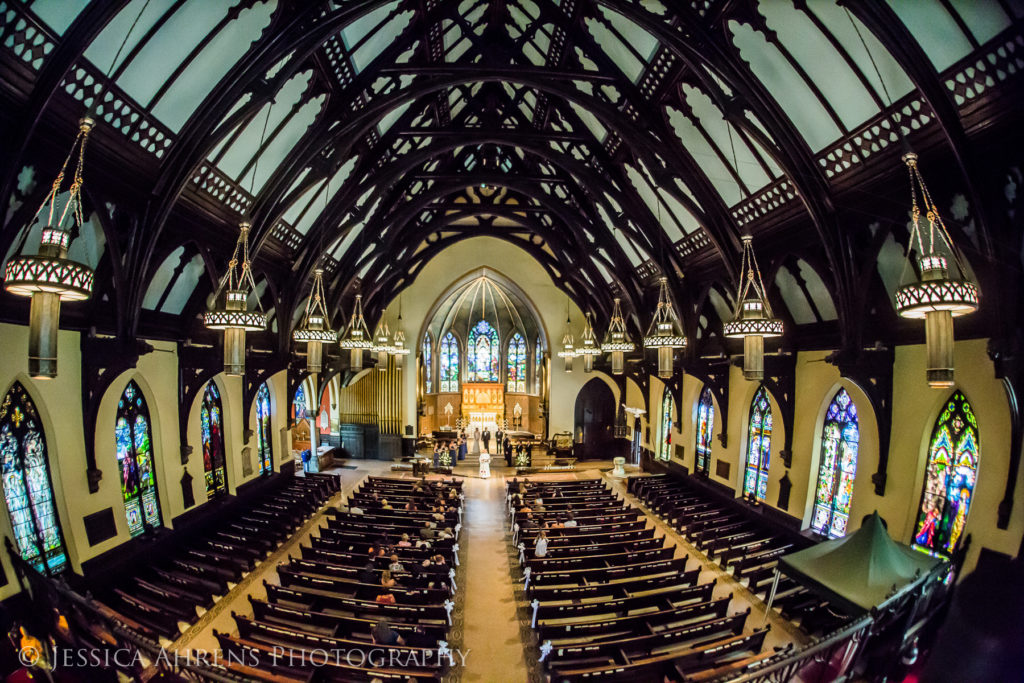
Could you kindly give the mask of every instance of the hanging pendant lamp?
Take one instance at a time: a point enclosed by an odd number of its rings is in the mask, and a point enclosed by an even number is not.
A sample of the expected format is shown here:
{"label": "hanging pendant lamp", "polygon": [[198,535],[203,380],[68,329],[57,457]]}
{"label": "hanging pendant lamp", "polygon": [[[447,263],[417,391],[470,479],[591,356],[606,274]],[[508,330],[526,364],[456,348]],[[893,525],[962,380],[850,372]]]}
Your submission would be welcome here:
{"label": "hanging pendant lamp", "polygon": [[573,370],[573,360],[577,354],[575,346],[574,338],[571,331],[571,318],[569,312],[569,302],[567,298],[567,309],[566,332],[562,339],[562,350],[558,352],[558,356],[564,359],[564,371],[570,374]]}
{"label": "hanging pendant lamp", "polygon": [[226,375],[242,376],[245,371],[245,340],[247,331],[263,331],[267,326],[267,317],[257,296],[257,311],[248,311],[248,294],[256,289],[251,267],[248,238],[251,225],[244,221],[240,224],[240,233],[226,273],[221,279],[213,299],[216,303],[223,291],[224,299],[220,305],[204,314],[204,325],[210,330],[224,330],[224,371]]}
{"label": "hanging pendant lamp", "polygon": [[670,300],[666,276],[659,279],[659,299],[651,325],[643,342],[645,348],[658,348],[658,376],[663,379],[671,378],[673,373],[673,358],[675,349],[684,349],[687,345],[687,340],[683,333],[677,316]]}
{"label": "hanging pendant lamp", "polygon": [[613,312],[606,335],[601,347],[603,352],[612,354],[612,373],[617,375],[624,374],[624,353],[633,351],[636,347],[629,338],[621,310],[621,302],[620,298],[615,298]]}
{"label": "hanging pendant lamp", "polygon": [[381,371],[387,371],[388,355],[394,351],[392,343],[390,331],[386,320],[383,316],[379,322],[374,335],[375,342],[373,348],[377,355],[377,369]]}
{"label": "hanging pendant lamp", "polygon": [[585,316],[585,326],[582,334],[580,347],[576,350],[576,354],[583,357],[584,369],[584,373],[592,373],[594,364],[595,357],[601,355],[602,352],[593,329],[591,318],[591,313],[587,312]]}
{"label": "hanging pendant lamp", "polygon": [[752,236],[746,235],[742,237],[743,249],[739,287],[732,321],[724,326],[724,336],[728,338],[742,338],[744,342],[744,359],[743,374],[746,379],[760,381],[764,376],[764,338],[781,336],[783,332],[783,324],[781,320],[774,318],[752,247]]}
{"label": "hanging pendant lamp", "polygon": [[363,313],[361,301],[361,295],[357,294],[349,324],[342,338],[339,342],[339,347],[350,350],[350,369],[357,372],[363,369],[363,350],[373,350],[374,346],[369,333]]}
{"label": "hanging pendant lamp", "polygon": [[336,342],[336,333],[330,328],[323,287],[323,268],[315,268],[314,277],[310,296],[307,302],[302,325],[293,332],[293,339],[296,343],[307,343],[307,371],[311,373],[320,373],[322,365],[323,344]]}
{"label": "hanging pendant lamp", "polygon": [[[6,266],[4,276],[5,289],[12,294],[31,297],[30,312],[28,361],[29,375],[34,378],[47,379],[57,377],[57,350],[61,301],[86,301],[91,295],[94,273],[88,266],[67,259],[72,233],[78,233],[83,223],[81,196],[85,145],[95,121],[84,116],[79,122],[79,131],[68,155],[49,192],[24,233],[25,237],[14,253],[20,252],[37,217],[49,204],[47,224],[43,229],[37,256],[13,256]],[[77,149],[78,154],[67,199],[62,209],[58,213],[57,204],[67,167]]]}
{"label": "hanging pendant lamp", "polygon": [[404,357],[410,354],[410,349],[406,347],[406,338],[403,328],[403,324],[401,310],[401,302],[400,304],[398,318],[396,324],[396,329],[392,338],[391,351],[395,356],[394,361],[396,370],[401,371],[404,363]]}
{"label": "hanging pendant lamp", "polygon": [[[909,152],[902,157],[910,176],[912,207],[912,222],[908,253],[916,246],[921,279],[898,288],[895,295],[897,312],[901,317],[913,319],[925,318],[927,365],[926,375],[928,384],[934,388],[946,388],[954,386],[954,349],[953,318],[977,311],[979,300],[979,288],[967,276],[965,268],[919,171],[917,154]],[[927,236],[920,226],[921,208],[918,203],[918,191],[928,223]],[[951,276],[946,254],[952,257],[956,272]]]}

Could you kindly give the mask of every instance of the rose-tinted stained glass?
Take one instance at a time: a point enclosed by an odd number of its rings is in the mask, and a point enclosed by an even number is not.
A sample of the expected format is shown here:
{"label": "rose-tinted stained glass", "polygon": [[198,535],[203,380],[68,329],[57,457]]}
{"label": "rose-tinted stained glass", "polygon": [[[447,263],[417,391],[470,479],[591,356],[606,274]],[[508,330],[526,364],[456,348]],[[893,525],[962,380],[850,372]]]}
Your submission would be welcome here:
{"label": "rose-tinted stained glass", "polygon": [[819,467],[811,525],[819,533],[835,538],[845,535],[849,515],[858,454],[859,436],[858,418],[855,404],[846,389],[840,389],[833,398],[827,410],[823,427]]}
{"label": "rose-tinted stained glass", "polygon": [[225,494],[227,490],[222,410],[220,396],[215,384],[212,380],[207,383],[203,398],[200,415],[206,489],[208,498],[212,498]]}
{"label": "rose-tinted stained glass", "polygon": [[22,558],[40,570],[50,574],[62,572],[67,565],[67,558],[59,522],[56,511],[49,471],[46,445],[41,423],[34,404],[21,384],[15,383],[0,403],[0,463],[2,467],[3,489],[17,548]]}
{"label": "rose-tinted stained glass", "polygon": [[527,364],[525,339],[517,332],[509,342],[507,358],[507,392],[526,392],[526,372]]}
{"label": "rose-tinted stained glass", "polygon": [[949,556],[955,551],[963,535],[976,481],[980,451],[977,423],[970,404],[960,391],[956,391],[948,400],[936,423],[929,446],[928,461],[919,512],[913,539],[913,547],[934,555]]}
{"label": "rose-tinted stained glass", "polygon": [[745,468],[743,494],[753,494],[762,501],[766,497],[770,455],[772,420],[771,406],[765,388],[761,385],[755,394],[751,404],[748,428],[748,445]]}
{"label": "rose-tinted stained glass", "polygon": [[134,537],[144,532],[147,527],[160,527],[161,521],[154,469],[152,439],[148,410],[142,391],[133,380],[125,388],[119,401],[115,425],[115,441],[120,473],[121,487],[129,533]]}

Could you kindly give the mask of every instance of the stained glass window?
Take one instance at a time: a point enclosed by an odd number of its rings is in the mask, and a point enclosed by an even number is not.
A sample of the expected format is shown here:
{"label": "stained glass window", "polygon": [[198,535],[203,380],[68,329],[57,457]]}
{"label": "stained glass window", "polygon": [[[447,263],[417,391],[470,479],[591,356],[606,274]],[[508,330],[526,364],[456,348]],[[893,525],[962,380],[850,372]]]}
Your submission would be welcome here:
{"label": "stained glass window", "polygon": [[424,389],[425,393],[433,393],[432,360],[432,342],[428,333],[423,340],[422,354],[424,373]]}
{"label": "stained glass window", "polygon": [[271,474],[273,470],[273,454],[271,424],[271,411],[270,394],[268,386],[265,382],[260,387],[257,393],[256,400],[257,426],[257,440],[260,470],[261,475]]}
{"label": "stained glass window", "polygon": [[448,332],[441,342],[439,349],[439,375],[441,392],[459,392],[459,350],[457,341],[452,333]]}
{"label": "stained glass window", "polygon": [[711,389],[705,386],[700,396],[697,412],[697,432],[695,470],[706,474],[709,473],[711,457],[712,440],[714,425],[714,407]]}
{"label": "stained glass window", "polygon": [[527,364],[525,339],[517,332],[509,342],[507,357],[507,392],[526,392],[526,372]]}
{"label": "stained glass window", "polygon": [[304,389],[301,383],[296,390],[293,399],[293,403],[294,419],[297,420],[308,418],[308,409]]}
{"label": "stained glass window", "polygon": [[751,405],[748,432],[748,445],[743,490],[744,495],[752,494],[763,501],[766,496],[770,458],[770,451],[772,424],[772,417],[769,399],[765,389],[762,385],[756,392]]}
{"label": "stained glass window", "polygon": [[849,515],[858,453],[859,431],[856,407],[846,389],[839,389],[828,408],[823,425],[820,462],[811,525],[819,533],[835,538],[844,536]]}
{"label": "stained glass window", "polygon": [[468,382],[495,382],[500,381],[499,370],[499,341],[497,333],[488,322],[481,320],[470,330],[468,341],[467,364]]}
{"label": "stained glass window", "polygon": [[541,382],[543,358],[543,352],[539,336],[535,343],[535,358],[534,393],[540,396],[541,392]]}
{"label": "stained glass window", "polygon": [[200,415],[206,488],[208,499],[225,494],[227,490],[226,481],[225,450],[223,431],[223,417],[220,396],[215,384],[212,380],[207,383],[203,398]]}
{"label": "stained glass window", "polygon": [[662,411],[661,420],[659,442],[659,450],[658,457],[663,460],[670,460],[671,456],[671,433],[675,418],[675,403],[670,391],[666,388],[663,395]]}
{"label": "stained glass window", "polygon": [[46,445],[41,423],[34,404],[22,385],[16,382],[0,404],[0,460],[2,467],[4,494],[17,547],[23,559],[46,573],[59,573],[67,566],[67,558],[59,522],[56,511],[48,464]]}
{"label": "stained glass window", "polygon": [[155,471],[151,429],[147,404],[141,390],[133,380],[128,383],[118,403],[115,425],[115,438],[122,490],[129,533],[133,537],[143,533],[147,527],[159,527],[161,523]]}
{"label": "stained glass window", "polygon": [[933,555],[949,556],[955,551],[963,535],[976,481],[980,449],[977,423],[970,404],[960,391],[956,391],[948,400],[935,425],[928,450],[928,460],[918,517],[913,538],[913,547]]}

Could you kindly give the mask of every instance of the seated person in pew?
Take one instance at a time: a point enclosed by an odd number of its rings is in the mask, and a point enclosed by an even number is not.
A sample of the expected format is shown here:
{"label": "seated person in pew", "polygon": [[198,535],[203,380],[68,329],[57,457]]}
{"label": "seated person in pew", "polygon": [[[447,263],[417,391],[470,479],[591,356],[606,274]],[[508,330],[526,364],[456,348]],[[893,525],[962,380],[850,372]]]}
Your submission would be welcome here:
{"label": "seated person in pew", "polygon": [[404,566],[400,561],[398,555],[392,554],[390,558],[391,562],[389,566],[389,571],[393,574],[402,574],[407,572]]}
{"label": "seated person in pew", "polygon": [[393,577],[391,571],[388,569],[384,569],[381,574],[380,585],[385,588],[391,588],[397,586],[397,580]]}
{"label": "seated person in pew", "polygon": [[398,645],[405,645],[405,640],[396,632],[391,628],[387,621],[382,619],[378,621],[371,631],[371,638],[374,644],[391,646]]}
{"label": "seated person in pew", "polygon": [[454,538],[454,535],[450,527],[445,527],[442,531],[437,532],[437,536],[438,540],[446,540]]}
{"label": "seated person in pew", "polygon": [[370,584],[376,583],[377,579],[374,560],[368,560],[357,575],[359,583]]}
{"label": "seated person in pew", "polygon": [[388,605],[395,605],[397,602],[395,597],[392,593],[388,592],[384,592],[377,595],[375,602],[379,604]]}
{"label": "seated person in pew", "polygon": [[567,514],[567,518],[564,523],[564,527],[577,527],[578,525],[577,521],[575,520],[574,515],[570,510]]}
{"label": "seated person in pew", "polygon": [[381,502],[381,509],[388,510],[392,510],[394,509],[392,505],[391,506],[387,500],[388,499],[382,499]]}
{"label": "seated person in pew", "polygon": [[546,523],[546,528],[553,529],[558,529],[565,528],[565,523],[560,519],[556,519],[555,521],[550,523],[551,524]]}
{"label": "seated person in pew", "polygon": [[412,547],[412,543],[411,543],[409,535],[407,533],[403,533],[400,538],[399,542],[397,543],[397,547]]}

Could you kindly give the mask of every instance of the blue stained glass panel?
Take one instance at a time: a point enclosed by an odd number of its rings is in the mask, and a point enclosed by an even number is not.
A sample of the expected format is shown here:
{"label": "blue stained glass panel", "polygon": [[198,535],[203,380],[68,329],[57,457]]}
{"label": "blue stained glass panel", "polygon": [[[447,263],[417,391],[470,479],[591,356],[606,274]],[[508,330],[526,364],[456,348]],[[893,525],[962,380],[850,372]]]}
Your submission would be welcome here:
{"label": "blue stained glass panel", "polygon": [[526,370],[527,366],[526,355],[526,342],[520,334],[516,333],[509,342],[507,358],[507,392],[526,392]]}
{"label": "blue stained glass panel", "polygon": [[499,341],[497,331],[486,321],[481,319],[470,331],[468,341],[468,355],[467,362],[468,382],[495,382],[500,381],[499,370]]}
{"label": "blue stained glass panel", "polygon": [[260,387],[257,393],[256,400],[257,426],[257,441],[260,469],[260,475],[270,474],[273,470],[272,453],[271,414],[270,394],[268,386],[265,382]]}
{"label": "blue stained glass panel", "polygon": [[770,451],[772,424],[772,416],[770,402],[765,388],[761,385],[755,394],[751,404],[748,426],[748,446],[746,456],[743,495],[754,495],[759,499],[764,500],[766,496],[770,458]]}
{"label": "blue stained glass panel", "polygon": [[439,375],[441,392],[459,392],[459,350],[457,341],[452,333],[448,332],[442,340],[439,350]]}
{"label": "blue stained glass panel", "polygon": [[115,426],[115,442],[121,477],[121,486],[129,532],[134,537],[144,532],[147,526],[156,527],[161,525],[153,458],[152,438],[147,406],[141,390],[132,380],[125,388],[119,401]]}
{"label": "blue stained glass panel", "polygon": [[829,404],[822,430],[819,470],[811,522],[812,528],[822,534],[835,538],[844,536],[849,515],[858,454],[859,431],[856,407],[846,389],[840,389]]}
{"label": "blue stained glass panel", "polygon": [[708,474],[710,466],[714,417],[714,407],[712,394],[710,388],[705,387],[700,396],[697,413],[696,471]]}

